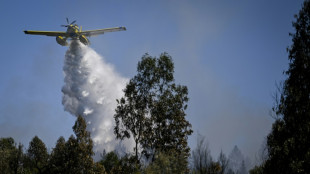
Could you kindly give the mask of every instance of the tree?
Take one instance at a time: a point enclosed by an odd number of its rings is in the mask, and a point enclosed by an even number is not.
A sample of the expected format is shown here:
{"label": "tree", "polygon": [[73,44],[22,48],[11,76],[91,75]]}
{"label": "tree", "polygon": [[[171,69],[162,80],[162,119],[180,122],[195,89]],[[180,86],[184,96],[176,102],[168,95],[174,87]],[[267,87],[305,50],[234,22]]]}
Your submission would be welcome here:
{"label": "tree", "polygon": [[240,171],[242,164],[244,161],[244,157],[242,153],[238,147],[238,146],[235,145],[229,156],[229,168],[231,168],[234,173],[240,173]]}
{"label": "tree", "polygon": [[11,159],[9,160],[10,162],[10,167],[12,171],[12,173],[16,174],[20,173],[24,173],[24,162],[25,154],[23,152],[23,145],[21,144],[19,144],[17,148],[15,148],[12,152]]}
{"label": "tree", "polygon": [[37,136],[36,136],[30,141],[27,153],[27,157],[29,161],[29,166],[31,169],[32,173],[40,173],[38,174],[46,173],[48,169],[48,161],[49,155],[47,151],[47,149],[43,141]]}
{"label": "tree", "polygon": [[292,45],[287,49],[289,54],[289,69],[284,73],[288,76],[284,83],[278,104],[273,108],[277,116],[278,116],[273,124],[271,133],[268,135],[267,139],[268,151],[269,155],[264,167],[264,173],[310,173],[310,80],[309,76],[310,72],[310,0],[305,0],[302,7],[298,15],[295,15],[296,21],[292,23],[296,31],[294,34],[290,34],[292,37]]}
{"label": "tree", "polygon": [[[78,117],[73,127],[73,130],[76,136],[77,137],[71,136],[65,144],[66,162],[65,166],[66,170],[66,173],[85,174],[95,173],[94,172],[94,170],[98,170],[104,167],[102,166],[98,166],[98,165],[94,163],[92,156],[94,154],[93,149],[93,143],[89,133],[86,129],[86,123],[83,117],[79,116]],[[102,171],[103,174],[106,171]]]}
{"label": "tree", "polygon": [[208,144],[205,142],[205,138],[202,135],[198,134],[197,142],[197,146],[196,147],[192,152],[192,157],[191,155],[192,162],[192,166],[194,173],[204,174],[210,171],[213,162],[209,148]]}
{"label": "tree", "polygon": [[263,170],[263,166],[256,166],[248,172],[250,173],[248,174],[264,174]]}
{"label": "tree", "polygon": [[137,163],[135,156],[132,156],[128,154],[127,154],[121,158],[113,167],[110,172],[110,174],[125,174],[129,173],[134,174],[139,174],[140,172],[140,168],[141,168],[140,164]]}
{"label": "tree", "polygon": [[86,122],[80,115],[73,126],[73,130],[76,136],[71,135],[66,143],[65,139],[62,137],[60,137],[57,142],[56,146],[53,150],[51,154],[50,167],[52,173],[57,173],[80,174],[85,174],[100,173],[104,174],[105,172],[104,168],[101,164],[93,162],[92,156],[94,153],[92,149],[93,148],[93,144],[91,139],[90,134],[86,129]]}
{"label": "tree", "polygon": [[117,100],[116,114],[114,116],[116,124],[114,131],[118,139],[121,139],[133,137],[135,144],[135,158],[138,160],[139,147],[147,158],[154,160],[154,155],[157,152],[167,152],[173,149],[176,153],[180,154],[184,152],[187,157],[190,150],[187,144],[187,138],[192,132],[190,123],[185,118],[185,111],[187,107],[188,97],[187,98],[188,91],[186,86],[177,85],[175,84],[173,75],[174,71],[174,65],[172,59],[167,53],[162,53],[159,58],[149,56],[146,53],[138,64],[137,70],[138,74],[131,79],[124,90],[125,95],[121,99]]}
{"label": "tree", "polygon": [[21,144],[17,147],[19,148],[16,147],[15,142],[13,138],[9,137],[10,138],[1,138],[0,141],[0,174],[5,174],[16,173],[22,170],[23,153]]}
{"label": "tree", "polygon": [[221,168],[220,172],[218,173],[221,174],[225,174],[227,172],[229,161],[226,156],[222,151],[222,149],[218,158],[218,162]]}
{"label": "tree", "polygon": [[212,162],[209,167],[207,171],[207,174],[217,174],[221,172],[221,167],[219,163],[217,162]]}
{"label": "tree", "polygon": [[138,91],[137,91],[135,82],[132,79],[126,87],[124,91],[126,97],[123,97],[119,100],[117,100],[117,104],[116,113],[114,116],[116,124],[114,131],[118,139],[130,138],[132,136],[135,142],[135,149],[134,147],[136,161],[138,159],[138,145],[140,145],[146,128],[145,127],[146,121],[145,114],[147,113],[146,109],[146,101],[143,101],[142,97],[138,95]]}
{"label": "tree", "polygon": [[51,172],[52,173],[66,173],[66,166],[67,158],[65,146],[66,144],[65,139],[62,137],[60,137],[57,141],[56,145],[51,154],[50,166]]}
{"label": "tree", "polygon": [[48,154],[46,147],[42,140],[36,136],[30,141],[26,156],[23,152],[23,147],[20,143],[17,148],[13,138],[0,138],[0,174],[34,173],[42,173],[46,174],[51,173],[83,174],[106,174],[104,166],[99,163],[94,163],[92,156],[94,153],[92,149],[93,145],[90,134],[86,129],[86,124],[84,119],[79,115],[73,127],[73,130],[76,136],[71,135],[67,142],[62,136],[57,141],[56,146],[52,151],[51,155]]}
{"label": "tree", "polygon": [[245,165],[245,161],[243,160],[239,169],[239,170],[238,174],[247,174],[248,173]]}
{"label": "tree", "polygon": [[93,170],[94,174],[107,174],[107,172],[106,172],[104,167],[101,163],[97,162],[94,164],[94,166]]}
{"label": "tree", "polygon": [[112,151],[104,155],[102,160],[100,162],[104,167],[107,173],[111,173],[110,172],[113,168],[114,167],[119,165],[119,159],[117,155],[114,151]]}
{"label": "tree", "polygon": [[11,169],[10,168],[9,162],[11,157],[12,150],[14,150],[14,139],[12,138],[1,138],[0,141],[0,173],[2,174],[6,173],[10,173]]}
{"label": "tree", "polygon": [[[65,144],[65,160],[64,169],[59,169],[65,171],[65,173],[71,174],[78,173],[76,174],[82,173],[82,171],[86,173],[87,172],[82,170],[85,170],[83,166],[85,165],[81,164],[83,165],[80,164],[83,163],[84,157],[83,158],[81,154],[80,156],[80,148],[76,139],[73,135],[71,135]],[[93,168],[88,168],[91,169]]]}
{"label": "tree", "polygon": [[81,160],[80,166],[82,170],[86,170],[91,168],[93,164],[93,161],[92,156],[94,155],[93,148],[93,142],[91,138],[90,134],[86,129],[86,123],[83,117],[79,116],[76,121],[74,127],[73,125],[73,130],[76,136],[76,140],[78,145],[77,149],[79,153],[78,152],[78,156]]}
{"label": "tree", "polygon": [[145,169],[145,173],[148,174],[156,174],[160,173],[171,174],[177,174],[175,173],[181,174],[188,173],[188,171],[187,166],[186,168],[187,163],[184,159],[183,154],[179,155],[178,153],[174,153],[172,150],[171,152],[165,153],[159,152],[159,153],[155,155],[155,160]]}

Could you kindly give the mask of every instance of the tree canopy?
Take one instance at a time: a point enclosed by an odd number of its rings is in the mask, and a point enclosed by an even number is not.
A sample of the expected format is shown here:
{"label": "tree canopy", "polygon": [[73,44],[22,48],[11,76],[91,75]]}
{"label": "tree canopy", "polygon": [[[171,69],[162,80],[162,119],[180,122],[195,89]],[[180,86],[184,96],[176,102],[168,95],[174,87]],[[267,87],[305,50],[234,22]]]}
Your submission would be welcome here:
{"label": "tree canopy", "polygon": [[37,136],[35,136],[31,141],[29,144],[27,156],[28,157],[31,168],[31,170],[33,173],[37,173],[41,174],[43,173],[47,173],[48,169],[48,161],[49,155],[47,151],[47,149],[43,141]]}
{"label": "tree canopy", "polygon": [[272,131],[268,136],[267,142],[269,155],[264,167],[264,173],[310,173],[310,77],[309,79],[310,71],[310,0],[305,0],[302,7],[298,15],[295,15],[296,21],[292,23],[295,29],[295,33],[291,34],[293,43],[288,49],[289,57],[289,69],[284,73],[288,76],[284,83],[279,102],[274,108],[274,110],[278,116],[272,127]]}
{"label": "tree canopy", "polygon": [[187,144],[187,137],[192,134],[191,125],[186,119],[185,111],[187,107],[188,97],[187,98],[188,90],[186,86],[176,85],[174,81],[174,64],[171,57],[166,53],[162,53],[159,58],[153,57],[147,54],[143,56],[137,67],[137,75],[131,79],[124,90],[124,95],[121,99],[117,100],[116,114],[114,116],[116,124],[114,131],[115,130],[116,137],[121,139],[132,137],[136,143],[135,150],[135,155],[138,160],[138,151],[141,148],[143,154],[148,158],[154,160],[154,154],[157,152],[166,152],[173,150],[178,153],[185,152],[185,156],[189,156],[189,148]]}

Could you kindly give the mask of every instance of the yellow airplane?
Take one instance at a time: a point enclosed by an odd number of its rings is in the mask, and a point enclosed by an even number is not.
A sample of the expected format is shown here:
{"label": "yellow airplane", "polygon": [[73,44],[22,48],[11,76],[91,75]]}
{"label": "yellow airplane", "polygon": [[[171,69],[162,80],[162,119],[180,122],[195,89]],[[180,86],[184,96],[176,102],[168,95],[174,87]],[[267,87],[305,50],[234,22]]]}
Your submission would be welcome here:
{"label": "yellow airplane", "polygon": [[57,43],[63,46],[67,46],[68,45],[67,40],[68,39],[78,40],[84,44],[87,45],[91,44],[90,43],[87,37],[96,35],[103,34],[106,32],[124,31],[127,29],[124,27],[119,27],[109,28],[94,30],[90,30],[82,31],[82,27],[79,28],[77,24],[73,24],[77,21],[74,21],[69,24],[69,22],[68,18],[66,18],[67,22],[67,25],[60,25],[63,27],[67,27],[67,31],[66,32],[56,31],[41,31],[25,30],[24,32],[25,34],[40,35],[52,36],[56,36],[56,39]]}

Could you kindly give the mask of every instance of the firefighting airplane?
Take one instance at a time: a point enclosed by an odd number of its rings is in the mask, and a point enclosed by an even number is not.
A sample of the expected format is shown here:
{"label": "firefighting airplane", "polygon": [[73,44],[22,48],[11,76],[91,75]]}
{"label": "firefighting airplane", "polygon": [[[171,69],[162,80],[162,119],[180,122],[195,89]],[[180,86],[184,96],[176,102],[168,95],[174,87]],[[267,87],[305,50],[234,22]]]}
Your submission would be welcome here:
{"label": "firefighting airplane", "polygon": [[67,27],[67,31],[66,32],[58,31],[39,31],[25,30],[24,32],[25,34],[40,35],[52,36],[56,36],[56,39],[57,43],[63,46],[67,46],[68,44],[67,39],[79,40],[81,42],[85,45],[89,45],[90,43],[87,37],[103,34],[106,32],[124,31],[127,29],[124,27],[119,27],[109,28],[94,30],[90,30],[82,31],[82,27],[79,28],[77,24],[74,23],[77,21],[74,21],[69,24],[69,22],[68,18],[66,18],[67,22],[67,25],[60,25],[63,27]]}

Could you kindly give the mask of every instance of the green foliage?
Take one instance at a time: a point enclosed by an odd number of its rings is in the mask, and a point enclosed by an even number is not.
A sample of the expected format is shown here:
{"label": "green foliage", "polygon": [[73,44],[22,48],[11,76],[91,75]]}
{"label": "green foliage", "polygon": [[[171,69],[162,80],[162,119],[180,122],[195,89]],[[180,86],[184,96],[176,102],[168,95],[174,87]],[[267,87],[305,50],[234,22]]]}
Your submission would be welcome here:
{"label": "green foliage", "polygon": [[187,162],[187,160],[183,154],[176,153],[172,151],[170,152],[166,152],[164,153],[160,152],[155,155],[155,160],[145,169],[145,173],[148,174],[154,174],[161,173],[170,174],[174,174],[176,173],[181,174],[188,173]]}
{"label": "green foliage", "polygon": [[106,172],[104,167],[101,163],[97,162],[94,164],[94,166],[93,170],[94,174],[105,174],[108,172]]}
{"label": "green foliage", "polygon": [[27,153],[27,155],[28,162],[30,169],[32,172],[33,173],[40,173],[38,174],[46,173],[48,170],[48,161],[49,155],[47,151],[47,149],[44,143],[41,139],[36,136],[30,141]]}
{"label": "green foliage", "polygon": [[114,151],[112,151],[104,155],[102,160],[100,161],[100,165],[101,163],[104,167],[107,173],[111,173],[110,172],[113,168],[114,167],[119,165],[120,161],[117,155]]}
{"label": "green foliage", "polygon": [[0,157],[1,155],[0,162],[0,172],[1,174],[8,173],[11,171],[9,163],[9,161],[11,157],[12,151],[15,147],[14,146],[14,142],[13,138],[1,138],[0,141]]}
{"label": "green foliage", "polygon": [[9,137],[10,138],[1,138],[0,141],[0,150],[3,150],[1,151],[8,149],[6,150],[11,150],[15,148],[15,143],[13,138]]}
{"label": "green foliage", "polygon": [[105,173],[105,169],[102,165],[98,163],[94,163],[92,156],[94,154],[92,149],[93,147],[93,143],[91,139],[90,134],[86,129],[86,124],[84,119],[80,115],[76,121],[74,127],[73,125],[73,130],[76,136],[75,138],[72,134],[66,143],[65,139],[62,137],[60,137],[57,142],[56,146],[53,150],[51,154],[50,166],[52,173],[81,174]]}
{"label": "green foliage", "polygon": [[128,174],[126,173],[135,174],[139,174],[141,166],[137,162],[135,156],[131,156],[127,154],[125,156],[120,159],[118,163],[114,166],[110,172],[110,174]]}
{"label": "green foliage", "polygon": [[51,154],[50,165],[51,173],[66,173],[66,164],[67,160],[66,143],[64,138],[62,137],[60,137],[57,141],[56,145]]}
{"label": "green foliage", "polygon": [[264,174],[263,170],[263,166],[256,166],[248,172],[250,173],[248,174]]}
{"label": "green foliage", "polygon": [[23,168],[22,169],[24,155],[23,154],[23,146],[20,144],[17,148],[16,146],[13,138],[9,137],[11,138],[1,138],[0,141],[0,174],[6,174],[21,173]]}
{"label": "green foliage", "polygon": [[107,173],[112,174],[119,174],[136,173],[140,173],[140,167],[141,167],[139,163],[137,163],[135,156],[131,156],[128,154],[120,158],[119,157],[114,151],[112,151],[106,154],[104,153],[102,156],[102,160],[99,161],[99,162],[105,169]]}
{"label": "green foliage", "polygon": [[23,152],[23,145],[21,144],[19,144],[18,147],[13,150],[12,155],[10,161],[10,168],[12,169],[13,173],[17,174],[18,173],[24,173],[23,168],[24,160],[25,156]]}
{"label": "green foliage", "polygon": [[13,138],[0,138],[0,174],[38,174],[42,173],[46,174],[50,173],[83,174],[106,174],[105,169],[103,165],[99,163],[94,163],[92,156],[94,154],[92,150],[93,144],[89,133],[86,129],[86,125],[85,121],[82,117],[78,117],[73,128],[76,137],[71,135],[67,142],[63,137],[59,138],[54,149],[49,156],[45,144],[36,136],[31,140],[26,154],[23,153],[23,146],[20,144],[17,148]]}
{"label": "green foliage", "polygon": [[92,158],[92,155],[94,155],[93,148],[93,143],[90,134],[86,129],[86,123],[84,119],[80,116],[79,116],[73,127],[73,130],[76,136],[76,139],[70,137],[71,142],[68,141],[68,149],[72,150],[74,154],[71,159],[71,160],[75,160],[79,169],[77,170],[81,171],[78,173],[92,173],[92,170],[94,162]]}
{"label": "green foliage", "polygon": [[117,100],[116,114],[114,116],[116,124],[114,131],[118,139],[130,138],[132,136],[136,144],[135,149],[135,157],[138,161],[138,153],[140,148],[145,156],[154,159],[154,154],[159,151],[166,152],[173,150],[179,154],[183,153],[188,157],[190,149],[187,144],[187,138],[192,132],[190,123],[185,118],[185,111],[187,107],[188,97],[187,98],[188,91],[186,86],[177,85],[175,84],[173,75],[174,71],[174,65],[172,59],[167,53],[162,53],[159,58],[152,57],[147,54],[144,55],[138,65],[137,69],[138,73],[130,81],[127,85],[124,91],[125,95],[121,99]]}
{"label": "green foliage", "polygon": [[264,167],[264,173],[310,173],[310,94],[310,80],[309,76],[310,72],[310,51],[309,47],[310,43],[310,4],[309,0],[305,0],[303,6],[298,15],[295,16],[296,20],[293,24],[297,33],[291,34],[293,43],[290,48],[288,48],[290,61],[289,68],[285,74],[289,77],[285,80],[279,103],[274,109],[278,117],[274,124],[273,123],[272,131],[268,136],[267,142],[269,155]]}

